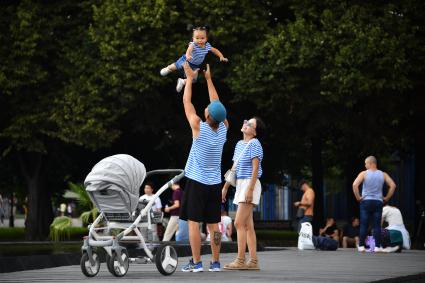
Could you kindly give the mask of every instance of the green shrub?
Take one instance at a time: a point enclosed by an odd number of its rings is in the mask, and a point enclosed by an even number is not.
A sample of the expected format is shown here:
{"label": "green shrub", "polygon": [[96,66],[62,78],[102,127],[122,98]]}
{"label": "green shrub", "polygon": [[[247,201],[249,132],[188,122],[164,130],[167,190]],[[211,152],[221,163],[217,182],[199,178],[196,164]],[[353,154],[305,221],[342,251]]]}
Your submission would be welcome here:
{"label": "green shrub", "polygon": [[94,221],[96,218],[98,214],[98,210],[97,209],[93,204],[83,184],[77,184],[70,182],[69,181],[68,185],[71,190],[72,191],[78,195],[78,210],[83,210],[84,212],[80,215],[80,219],[81,219],[84,225]]}
{"label": "green shrub", "polygon": [[70,235],[69,240],[73,240],[77,241],[82,240],[83,237],[88,235],[88,228],[82,227],[70,227],[66,228],[68,234]]}
{"label": "green shrub", "polygon": [[[12,228],[7,227],[3,228],[0,228],[0,241],[6,242],[9,241],[25,241],[25,228],[21,227],[16,227]],[[64,240],[81,241],[83,237],[88,235],[88,229],[84,227],[65,227],[61,234],[56,241],[60,240]],[[49,238],[53,240],[52,237]]]}
{"label": "green shrub", "polygon": [[6,227],[4,228],[0,228],[0,241],[21,241],[25,240],[25,229],[22,227]]}
{"label": "green shrub", "polygon": [[58,241],[64,239],[70,239],[70,230],[66,228],[70,228],[72,224],[72,220],[70,217],[64,216],[58,216],[60,217],[56,217],[50,226],[50,231],[49,238],[54,241]]}

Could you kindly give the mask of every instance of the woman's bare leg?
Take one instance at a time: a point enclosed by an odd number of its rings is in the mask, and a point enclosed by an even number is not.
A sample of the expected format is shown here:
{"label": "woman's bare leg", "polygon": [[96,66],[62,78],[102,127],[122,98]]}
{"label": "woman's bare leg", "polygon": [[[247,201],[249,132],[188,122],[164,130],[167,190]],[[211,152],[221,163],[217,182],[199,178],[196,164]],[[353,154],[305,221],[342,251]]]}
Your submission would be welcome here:
{"label": "woman's bare leg", "polygon": [[247,243],[247,226],[249,219],[249,218],[252,214],[252,205],[250,204],[243,203],[239,203],[235,219],[235,223],[234,224],[237,231],[238,256],[240,258],[245,258],[245,255]]}
{"label": "woman's bare leg", "polygon": [[249,215],[247,219],[247,239],[248,249],[250,256],[251,259],[257,259],[257,251],[256,253],[257,246],[256,235],[254,227],[253,216],[253,205],[251,204],[247,204],[247,206],[249,206],[250,211]]}

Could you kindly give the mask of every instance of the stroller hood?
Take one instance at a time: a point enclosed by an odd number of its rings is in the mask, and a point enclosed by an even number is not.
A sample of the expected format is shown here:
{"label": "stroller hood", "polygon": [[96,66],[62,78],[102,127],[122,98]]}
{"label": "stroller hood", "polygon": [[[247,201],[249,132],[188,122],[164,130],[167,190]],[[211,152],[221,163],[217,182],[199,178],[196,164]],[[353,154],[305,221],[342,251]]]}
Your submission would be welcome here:
{"label": "stroller hood", "polygon": [[84,182],[87,191],[92,192],[103,190],[109,184],[114,184],[115,190],[122,190],[122,192],[130,198],[127,200],[130,206],[130,211],[133,211],[137,205],[137,203],[139,196],[139,189],[145,179],[146,173],[145,165],[130,155],[122,154],[118,154],[103,159],[95,165],[87,176]]}

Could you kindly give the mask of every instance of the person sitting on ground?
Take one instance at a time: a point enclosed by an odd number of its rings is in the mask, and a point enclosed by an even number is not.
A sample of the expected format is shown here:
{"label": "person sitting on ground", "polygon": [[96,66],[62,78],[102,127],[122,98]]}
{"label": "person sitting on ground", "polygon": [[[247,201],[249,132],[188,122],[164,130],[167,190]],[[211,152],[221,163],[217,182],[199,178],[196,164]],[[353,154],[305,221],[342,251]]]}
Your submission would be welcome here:
{"label": "person sitting on ground", "polygon": [[178,221],[178,225],[175,237],[176,242],[187,242],[189,241],[189,237],[188,226],[187,221],[180,219]]}
{"label": "person sitting on ground", "polygon": [[328,217],[326,221],[326,223],[325,227],[320,229],[319,231],[319,235],[322,236],[329,237],[339,242],[339,233],[334,218],[330,217]]}
{"label": "person sitting on ground", "polygon": [[400,210],[396,207],[388,205],[384,205],[382,213],[382,218],[381,223],[387,222],[388,226],[384,229],[388,231],[388,234],[391,242],[395,242],[393,239],[397,237],[401,234],[401,240],[399,245],[391,245],[391,243],[383,250],[386,252],[393,252],[401,250],[402,246],[405,249],[410,249],[410,245],[411,245],[409,232],[406,230]]}
{"label": "person sitting on ground", "polygon": [[[221,222],[219,223],[219,227],[220,231],[222,234],[222,242],[228,242],[232,241],[232,229],[233,223],[232,225],[232,220],[227,214],[227,213],[223,206],[221,212]],[[205,240],[210,241],[210,232],[207,226],[207,233],[208,231],[207,239]]]}
{"label": "person sitting on ground", "polygon": [[343,234],[342,237],[343,243],[342,241],[343,248],[354,247],[358,247],[359,243],[359,227],[360,222],[358,217],[352,217],[351,219],[351,223],[346,225],[343,230]]}

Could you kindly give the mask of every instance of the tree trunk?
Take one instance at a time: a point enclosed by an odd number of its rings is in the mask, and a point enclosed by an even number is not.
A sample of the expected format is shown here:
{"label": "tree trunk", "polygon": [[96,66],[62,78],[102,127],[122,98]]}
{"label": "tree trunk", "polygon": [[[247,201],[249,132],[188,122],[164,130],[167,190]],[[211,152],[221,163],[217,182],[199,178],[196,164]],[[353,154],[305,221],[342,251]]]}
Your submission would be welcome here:
{"label": "tree trunk", "polygon": [[42,170],[42,155],[39,153],[27,153],[24,157],[23,153],[19,155],[19,161],[21,170],[26,180],[28,191],[28,214],[25,222],[26,238],[28,240],[46,240],[49,233],[49,226],[53,218],[50,194],[48,190],[46,190],[42,184],[43,177]]}
{"label": "tree trunk", "polygon": [[312,140],[312,144],[311,148],[312,154],[312,185],[315,192],[315,196],[314,217],[313,225],[314,233],[317,234],[319,229],[322,224],[324,216],[323,217],[324,203],[323,176],[322,151],[322,141],[320,137],[314,137]]}

